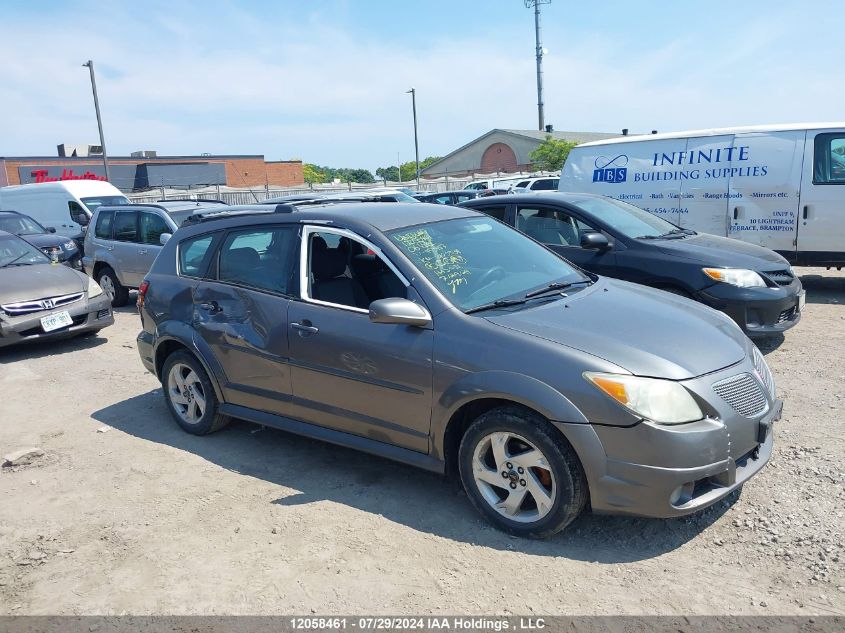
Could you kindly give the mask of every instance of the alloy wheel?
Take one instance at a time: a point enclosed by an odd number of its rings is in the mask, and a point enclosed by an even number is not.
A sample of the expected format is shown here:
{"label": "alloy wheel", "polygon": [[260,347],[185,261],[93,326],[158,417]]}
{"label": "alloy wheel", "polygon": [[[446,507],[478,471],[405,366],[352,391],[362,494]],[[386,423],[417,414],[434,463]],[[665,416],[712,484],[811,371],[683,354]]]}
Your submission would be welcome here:
{"label": "alloy wheel", "polygon": [[167,382],[168,397],[179,417],[188,424],[196,424],[203,417],[206,406],[206,399],[203,386],[198,375],[188,364],[176,363],[169,371]]}
{"label": "alloy wheel", "polygon": [[113,300],[115,295],[115,289],[113,281],[109,275],[102,275],[99,281],[99,285],[110,300]]}

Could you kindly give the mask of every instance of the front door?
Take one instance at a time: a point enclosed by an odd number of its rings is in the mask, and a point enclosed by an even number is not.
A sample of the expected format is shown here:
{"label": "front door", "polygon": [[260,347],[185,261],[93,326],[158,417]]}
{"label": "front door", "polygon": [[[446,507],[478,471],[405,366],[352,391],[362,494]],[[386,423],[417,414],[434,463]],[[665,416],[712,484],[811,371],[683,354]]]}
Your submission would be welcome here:
{"label": "front door", "polygon": [[542,243],[583,269],[599,274],[607,274],[612,276],[616,261],[616,255],[612,249],[603,250],[581,248],[581,233],[601,231],[571,214],[567,209],[533,204],[523,204],[516,207],[516,228],[536,240]]}
{"label": "front door", "polygon": [[[194,291],[193,306],[193,322],[202,339],[207,342],[225,374],[223,386],[226,402],[282,415],[290,415],[291,383],[288,359],[288,312],[292,295],[296,292],[295,265],[298,243],[297,226],[263,226],[229,232],[223,240],[216,263]],[[179,245],[186,254],[191,253],[191,243]],[[206,235],[195,240],[209,240]]]}
{"label": "front door", "polygon": [[845,129],[811,132],[807,134],[801,189],[797,238],[798,262],[806,264],[845,263],[845,235],[842,230],[845,225]]}
{"label": "front door", "polygon": [[301,300],[291,302],[288,313],[292,383],[296,417],[312,423],[421,452],[427,452],[432,401],[432,372],[433,330],[403,325],[373,323],[369,320],[367,306],[376,299],[399,296],[409,298],[413,293],[405,279],[381,256],[378,248],[360,237],[340,229],[307,227],[303,237],[304,254],[300,259]]}

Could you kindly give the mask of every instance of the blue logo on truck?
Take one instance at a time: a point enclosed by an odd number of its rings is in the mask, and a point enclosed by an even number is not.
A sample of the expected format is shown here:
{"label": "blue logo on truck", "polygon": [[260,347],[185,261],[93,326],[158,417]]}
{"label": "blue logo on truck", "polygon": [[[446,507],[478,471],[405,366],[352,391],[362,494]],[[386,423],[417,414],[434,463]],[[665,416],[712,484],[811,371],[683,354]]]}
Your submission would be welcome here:
{"label": "blue logo on truck", "polygon": [[595,182],[618,183],[625,182],[627,178],[627,167],[628,157],[623,154],[611,159],[601,156],[596,158],[592,181]]}

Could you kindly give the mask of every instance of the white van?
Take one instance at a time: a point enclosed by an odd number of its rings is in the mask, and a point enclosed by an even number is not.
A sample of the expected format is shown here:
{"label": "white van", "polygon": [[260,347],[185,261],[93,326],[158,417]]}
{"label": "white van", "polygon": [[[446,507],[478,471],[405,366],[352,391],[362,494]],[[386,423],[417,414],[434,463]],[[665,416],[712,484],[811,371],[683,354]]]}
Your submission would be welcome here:
{"label": "white van", "polygon": [[583,144],[573,148],[564,166],[559,185],[561,191],[598,193],[634,204],[685,228],[725,236],[773,249],[797,265],[845,266],[845,122],[745,127],[623,137]]}
{"label": "white van", "polygon": [[[46,227],[56,228],[56,233],[76,240],[81,244],[85,226],[99,206],[129,204],[129,200],[115,187],[107,182],[95,180],[73,180],[9,186],[0,188],[0,210],[15,210],[30,216]],[[81,224],[78,217],[81,212],[87,219]]]}

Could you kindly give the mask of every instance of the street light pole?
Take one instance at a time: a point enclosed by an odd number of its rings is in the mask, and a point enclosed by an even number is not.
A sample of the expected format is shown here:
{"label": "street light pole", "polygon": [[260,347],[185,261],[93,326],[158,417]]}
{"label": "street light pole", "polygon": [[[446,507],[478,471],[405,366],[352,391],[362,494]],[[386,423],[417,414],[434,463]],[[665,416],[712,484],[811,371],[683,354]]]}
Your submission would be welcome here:
{"label": "street light pole", "polygon": [[417,120],[415,98],[415,88],[412,87],[409,91],[405,92],[412,94],[412,104],[414,128],[415,151],[416,173],[416,178],[417,188],[419,191],[420,183],[420,176],[418,139]]}
{"label": "street light pole", "polygon": [[89,60],[83,66],[89,69],[98,128],[100,141],[103,155],[103,161],[106,179],[109,183],[111,181],[106,147],[99,105],[95,78],[93,61]]}
{"label": "street light pole", "polygon": [[536,66],[538,104],[538,124],[540,132],[545,129],[544,114],[543,87],[543,73],[542,68],[543,54],[543,49],[541,41],[540,14],[540,4],[549,4],[552,0],[525,0],[525,4],[526,8],[534,7],[535,23]]}

